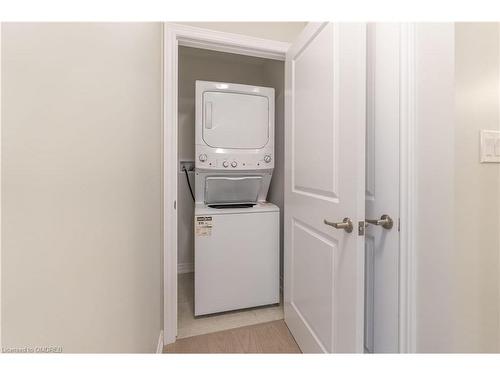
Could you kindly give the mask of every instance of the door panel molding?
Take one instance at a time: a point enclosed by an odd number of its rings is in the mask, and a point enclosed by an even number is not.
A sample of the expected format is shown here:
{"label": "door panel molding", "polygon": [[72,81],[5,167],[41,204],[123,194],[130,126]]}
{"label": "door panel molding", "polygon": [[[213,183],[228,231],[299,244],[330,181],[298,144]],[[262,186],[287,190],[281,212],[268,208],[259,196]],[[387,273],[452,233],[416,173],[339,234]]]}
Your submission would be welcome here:
{"label": "door panel molding", "polygon": [[[315,273],[311,276],[317,280],[301,280],[308,284],[305,293],[305,300],[310,304],[314,304],[313,298],[315,290],[320,290],[313,285],[322,276],[326,276],[324,282],[328,282],[330,289],[328,295],[321,296],[317,296],[331,299],[329,305],[330,310],[329,314],[334,314],[334,297],[335,285],[334,281],[335,263],[335,253],[338,252],[338,241],[332,237],[328,236],[305,223],[293,218],[291,258],[291,277],[294,281],[301,281],[299,275],[295,275],[295,263],[297,259],[297,253],[298,249],[295,245],[299,235],[298,230],[310,237],[314,241],[320,242],[320,246],[327,247],[324,254],[315,254],[320,249],[312,243],[306,244],[301,247],[306,254],[300,261],[301,265],[309,261],[308,269],[314,269]],[[300,300],[296,293],[295,282],[290,285],[291,303],[292,306],[310,329],[315,339],[324,352],[329,352],[333,351],[334,326],[332,323],[326,333],[328,342],[321,338],[324,329],[318,329],[308,317],[309,313],[304,309],[308,306],[301,307],[297,304]],[[314,259],[315,257],[319,258],[323,255],[329,257],[329,259]],[[320,275],[325,272],[330,273],[326,275]],[[330,269],[320,269],[327,266]],[[319,310],[320,314],[323,311]],[[316,260],[321,262],[314,262]]]}
{"label": "door panel molding", "polygon": [[[339,99],[339,78],[340,56],[338,52],[339,38],[339,29],[338,24],[333,24],[333,47],[332,51],[333,71],[333,88],[331,104],[333,123],[332,132],[331,136],[333,143],[331,150],[333,154],[332,161],[331,170],[325,170],[325,165],[315,157],[314,160],[307,160],[314,155],[314,143],[305,151],[306,155],[303,155],[304,151],[298,153],[296,147],[296,122],[295,111],[297,104],[297,96],[293,94],[291,102],[292,110],[290,115],[292,140],[291,148],[292,166],[291,170],[292,174],[292,179],[293,193],[302,194],[316,198],[338,203],[340,198],[339,193],[339,180],[338,176],[339,170],[339,150],[338,140],[339,130],[339,110],[340,106]],[[322,175],[331,172],[332,176],[328,184],[331,189],[321,189],[313,188],[303,183],[301,184],[297,183],[297,164],[299,164],[302,173],[304,169],[310,173],[315,169],[318,174]],[[295,56],[291,60],[291,77],[292,93],[297,89],[296,73],[298,60],[303,57],[305,52],[316,40],[329,24],[325,23],[318,27],[317,31],[313,32],[311,37]],[[321,121],[322,116],[313,118],[319,114],[313,113],[309,113],[313,121]],[[304,178],[307,182],[312,182],[314,176],[309,175]],[[303,138],[309,136],[305,129],[306,134],[299,135]],[[310,140],[317,144],[322,139]],[[317,134],[321,139],[325,134]],[[306,82],[306,86],[311,84]]]}

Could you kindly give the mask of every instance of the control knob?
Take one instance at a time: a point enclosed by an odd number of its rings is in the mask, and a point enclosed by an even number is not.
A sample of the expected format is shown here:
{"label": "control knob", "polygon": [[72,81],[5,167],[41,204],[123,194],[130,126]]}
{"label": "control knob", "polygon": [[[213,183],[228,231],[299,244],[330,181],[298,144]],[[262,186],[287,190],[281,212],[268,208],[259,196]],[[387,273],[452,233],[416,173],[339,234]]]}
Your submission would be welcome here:
{"label": "control knob", "polygon": [[236,165],[238,165],[236,161],[233,161],[231,164],[231,166],[234,168],[238,166]]}
{"label": "control knob", "polygon": [[228,161],[224,161],[223,163],[223,167],[226,168],[230,165],[229,164]]}
{"label": "control knob", "polygon": [[264,161],[267,163],[271,162],[272,159],[270,155],[265,155],[264,157]]}
{"label": "control knob", "polygon": [[207,155],[205,154],[200,154],[199,157],[200,162],[205,162],[207,159]]}

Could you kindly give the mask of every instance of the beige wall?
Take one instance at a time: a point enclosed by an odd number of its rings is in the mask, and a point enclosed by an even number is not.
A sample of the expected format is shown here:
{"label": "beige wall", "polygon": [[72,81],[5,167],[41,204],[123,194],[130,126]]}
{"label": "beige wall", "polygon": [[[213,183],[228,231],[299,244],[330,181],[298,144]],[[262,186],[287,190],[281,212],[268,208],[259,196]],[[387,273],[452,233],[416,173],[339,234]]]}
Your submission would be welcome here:
{"label": "beige wall", "polygon": [[161,101],[161,53],[162,27],[159,23],[101,24],[76,23],[66,24],[2,24],[2,56],[2,156],[2,347],[62,346],[65,352],[155,352],[161,326]]}
{"label": "beige wall", "polygon": [[[179,122],[178,143],[179,160],[195,160],[195,80],[218,81],[272,87],[275,88],[276,99],[275,140],[275,168],[272,179],[268,199],[279,206],[283,212],[283,122],[284,96],[283,92],[284,74],[284,62],[198,49],[186,47],[179,47],[179,96],[178,103],[179,107],[178,118]],[[178,264],[183,269],[190,269],[194,261],[194,236],[193,219],[194,205],[189,190],[184,173],[178,172]],[[191,185],[194,190],[194,176],[191,172],[190,177]]]}
{"label": "beige wall", "polygon": [[416,351],[421,352],[495,352],[499,350],[499,296],[500,164],[480,164],[479,159],[479,129],[499,129],[499,41],[497,24],[419,24],[417,28],[416,99],[416,162],[417,166],[415,255],[416,261]]}
{"label": "beige wall", "polygon": [[500,130],[499,106],[500,102],[499,52],[499,28],[497,23],[457,23],[455,29],[456,127],[455,136],[455,241],[454,257],[458,271],[454,278],[461,291],[458,300],[459,324],[464,333],[462,339],[457,341],[456,351],[476,351],[483,352],[498,351],[499,319],[499,265],[500,239],[500,164],[479,164],[479,134],[481,129]]}
{"label": "beige wall", "polygon": [[286,42],[293,42],[308,22],[174,22],[181,24],[198,27],[239,34]]}

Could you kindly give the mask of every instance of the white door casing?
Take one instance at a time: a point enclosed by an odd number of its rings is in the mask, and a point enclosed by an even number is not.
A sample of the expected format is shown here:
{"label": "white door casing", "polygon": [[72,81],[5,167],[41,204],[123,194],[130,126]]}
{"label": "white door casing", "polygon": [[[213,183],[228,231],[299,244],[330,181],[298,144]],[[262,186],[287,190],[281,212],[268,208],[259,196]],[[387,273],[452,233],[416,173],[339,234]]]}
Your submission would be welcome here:
{"label": "white door casing", "polygon": [[[303,352],[363,352],[364,293],[364,236],[358,236],[358,222],[364,220],[365,192],[365,112],[366,90],[366,24],[310,23],[287,53],[285,73],[286,108],[285,131],[285,281],[284,289],[285,320]],[[352,220],[355,229],[350,233],[326,225],[323,221],[341,222],[346,216]]]}
{"label": "white door casing", "polygon": [[365,350],[372,353],[399,352],[399,231],[398,227],[399,209],[399,141],[400,109],[400,25],[396,23],[377,23],[367,25],[367,114],[366,157],[366,218],[379,220],[382,214],[388,214],[394,221],[393,227],[389,229],[369,224],[365,232]]}
{"label": "white door casing", "polygon": [[164,135],[163,188],[163,204],[164,240],[163,247],[164,307],[163,311],[164,323],[164,345],[175,342],[177,333],[177,213],[176,209],[177,193],[177,175],[178,167],[177,136],[178,56],[178,46],[184,46],[279,60],[284,60],[289,43],[252,37],[240,34],[235,34],[171,23],[166,23],[164,29],[164,112],[163,131]]}

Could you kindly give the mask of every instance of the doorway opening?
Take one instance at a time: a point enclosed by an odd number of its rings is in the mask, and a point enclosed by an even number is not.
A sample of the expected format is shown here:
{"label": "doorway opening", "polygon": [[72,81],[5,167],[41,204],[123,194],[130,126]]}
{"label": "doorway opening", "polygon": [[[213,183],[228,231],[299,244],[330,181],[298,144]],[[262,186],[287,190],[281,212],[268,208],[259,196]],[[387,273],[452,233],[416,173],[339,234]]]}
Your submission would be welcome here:
{"label": "doorway opening", "polygon": [[[178,46],[178,126],[177,149],[178,168],[177,175],[177,268],[178,272],[177,309],[177,339],[276,320],[283,319],[283,309],[282,300],[277,304],[195,317],[194,302],[194,249],[195,241],[194,212],[195,202],[190,190],[195,191],[195,105],[196,101],[195,92],[196,81],[206,81],[232,83],[273,88],[275,92],[275,142],[274,147],[275,163],[267,197],[267,201],[279,207],[280,211],[280,260],[283,253],[283,220],[284,130],[284,61],[182,46]],[[280,291],[282,288],[282,261],[280,261]],[[232,267],[229,263],[224,267]]]}

